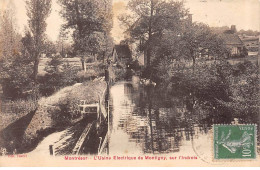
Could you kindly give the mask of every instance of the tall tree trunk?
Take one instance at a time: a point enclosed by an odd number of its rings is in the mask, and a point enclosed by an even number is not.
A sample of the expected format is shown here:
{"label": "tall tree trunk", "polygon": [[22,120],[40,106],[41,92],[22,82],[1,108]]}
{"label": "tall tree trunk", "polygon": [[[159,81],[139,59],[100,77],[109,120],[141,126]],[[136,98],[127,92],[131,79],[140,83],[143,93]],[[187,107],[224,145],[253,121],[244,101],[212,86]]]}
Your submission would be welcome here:
{"label": "tall tree trunk", "polygon": [[[195,88],[193,85],[191,94],[192,96],[191,95],[192,99],[192,108],[191,113],[193,116],[194,112],[195,98]],[[192,53],[191,51],[193,65],[192,66],[193,72],[192,73],[194,77],[195,71],[196,57],[194,54],[193,50]]]}
{"label": "tall tree trunk", "polygon": [[81,58],[82,70],[85,70],[85,64],[84,55],[81,55]]}
{"label": "tall tree trunk", "polygon": [[82,68],[82,70],[85,70],[85,64],[84,60],[81,60]]}
{"label": "tall tree trunk", "polygon": [[194,75],[196,61],[196,55],[195,57],[193,50],[191,53],[192,61],[192,65],[193,73]]}
{"label": "tall tree trunk", "polygon": [[151,145],[152,153],[154,153],[154,149],[153,140],[154,142],[153,133],[152,118],[152,106],[151,95],[152,91],[151,93],[151,87],[148,87],[148,110],[149,114],[148,112],[149,122],[150,127],[151,139]]}
{"label": "tall tree trunk", "polygon": [[37,82],[38,68],[39,62],[39,54],[37,54],[34,61],[33,72],[33,79],[36,84]]}
{"label": "tall tree trunk", "polygon": [[147,67],[149,70],[150,66],[151,52],[151,45],[152,29],[152,24],[154,9],[154,4],[153,0],[151,0],[151,7],[150,16],[149,23],[148,36],[147,51],[146,58],[147,56]]}
{"label": "tall tree trunk", "polygon": [[195,69],[196,60],[194,56],[193,58],[193,73]]}
{"label": "tall tree trunk", "polygon": [[[78,28],[79,34],[79,38],[78,36],[79,40],[79,44],[78,45],[80,54],[82,52],[81,46],[82,44],[82,28],[80,18],[79,8],[79,4],[78,0],[75,0],[75,8],[76,12],[77,24],[76,24]],[[81,61],[82,65],[82,70],[85,70],[85,62],[84,57],[83,55]],[[84,54],[81,54],[82,55]]]}

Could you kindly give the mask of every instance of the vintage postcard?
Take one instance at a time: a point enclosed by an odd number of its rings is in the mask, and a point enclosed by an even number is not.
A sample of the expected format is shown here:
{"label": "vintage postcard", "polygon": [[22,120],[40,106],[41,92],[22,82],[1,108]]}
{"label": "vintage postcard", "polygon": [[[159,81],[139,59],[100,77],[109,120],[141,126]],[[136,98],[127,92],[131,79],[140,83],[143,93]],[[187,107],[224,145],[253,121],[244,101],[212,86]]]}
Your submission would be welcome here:
{"label": "vintage postcard", "polygon": [[178,167],[182,166],[199,167],[260,167],[260,79],[259,75],[260,1],[256,0],[0,0],[0,167],[20,166],[25,167],[68,167]]}

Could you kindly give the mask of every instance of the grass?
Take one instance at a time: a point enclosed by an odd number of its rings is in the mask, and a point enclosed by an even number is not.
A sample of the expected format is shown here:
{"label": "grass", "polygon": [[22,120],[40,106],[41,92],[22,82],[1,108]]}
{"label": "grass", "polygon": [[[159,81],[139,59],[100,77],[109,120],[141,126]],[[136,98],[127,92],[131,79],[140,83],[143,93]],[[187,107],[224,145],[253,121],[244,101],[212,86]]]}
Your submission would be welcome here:
{"label": "grass", "polygon": [[39,105],[38,109],[35,114],[33,118],[25,132],[24,139],[23,143],[24,147],[28,147],[33,143],[35,148],[38,142],[48,135],[56,131],[60,131],[65,129],[78,121],[82,120],[83,116],[77,116],[76,113],[78,104],[80,100],[86,100],[87,103],[95,103],[99,102],[100,97],[105,89],[107,85],[103,79],[98,79],[100,80],[91,81],[83,83],[78,83],[72,86],[66,87],[51,96],[40,99],[38,103]]}
{"label": "grass", "polygon": [[[99,78],[92,81],[81,83],[77,83],[72,86],[70,86],[63,88],[49,97],[42,97],[37,103],[31,100],[19,100],[12,102],[8,102],[2,103],[0,117],[1,123],[0,125],[1,135],[4,135],[4,139],[0,137],[0,143],[1,147],[9,148],[8,152],[12,153],[12,151],[16,148],[18,153],[22,153],[30,151],[34,149],[42,139],[52,133],[63,130],[71,126],[84,118],[76,113],[78,106],[79,100],[86,100],[87,103],[98,103],[106,87],[106,83],[103,78]],[[25,123],[22,130],[18,124],[22,124]],[[18,139],[16,134],[20,134]],[[10,145],[10,141],[12,141],[12,145]]]}
{"label": "grass", "polygon": [[[52,95],[48,97],[43,97],[37,102],[30,100],[21,100],[13,102],[9,102],[1,103],[0,126],[0,130],[5,129],[9,125],[27,116],[31,112],[36,110],[28,123],[21,134],[22,136],[22,140],[19,140],[20,145],[19,148],[20,152],[24,152],[29,151],[36,147],[39,142],[46,136],[54,132],[58,131],[63,130],[82,119],[82,116],[77,115],[78,104],[80,100],[86,100],[87,103],[95,103],[99,102],[100,98],[106,87],[106,82],[105,84],[104,78],[99,78],[94,80],[90,80],[98,77],[103,76],[104,72],[100,65],[101,63],[96,62],[94,63],[89,63],[88,66],[87,71],[82,75],[84,79],[89,81],[82,83],[77,83],[72,86],[69,86],[61,89]],[[69,62],[68,63],[72,66],[81,68],[81,63],[80,58],[65,58],[61,60],[65,63]],[[43,76],[46,72],[44,70],[48,63],[52,59],[48,58],[41,58],[39,66],[39,74]],[[15,129],[14,134],[17,133]]]}
{"label": "grass", "polygon": [[[66,64],[67,62],[72,66],[81,68],[81,61],[79,57],[74,57],[76,58],[63,58],[62,61],[63,64]],[[46,71],[44,70],[48,63],[51,59],[52,58],[42,58],[40,59],[39,68],[39,75],[43,75],[46,74]]]}

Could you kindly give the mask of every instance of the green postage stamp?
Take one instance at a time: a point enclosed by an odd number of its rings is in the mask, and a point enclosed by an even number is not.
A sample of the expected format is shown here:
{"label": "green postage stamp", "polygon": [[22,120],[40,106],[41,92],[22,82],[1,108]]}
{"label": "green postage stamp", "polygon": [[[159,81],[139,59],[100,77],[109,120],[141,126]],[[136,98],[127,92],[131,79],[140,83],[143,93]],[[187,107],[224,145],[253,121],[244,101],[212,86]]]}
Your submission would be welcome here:
{"label": "green postage stamp", "polygon": [[216,159],[256,159],[256,125],[214,125],[214,157]]}

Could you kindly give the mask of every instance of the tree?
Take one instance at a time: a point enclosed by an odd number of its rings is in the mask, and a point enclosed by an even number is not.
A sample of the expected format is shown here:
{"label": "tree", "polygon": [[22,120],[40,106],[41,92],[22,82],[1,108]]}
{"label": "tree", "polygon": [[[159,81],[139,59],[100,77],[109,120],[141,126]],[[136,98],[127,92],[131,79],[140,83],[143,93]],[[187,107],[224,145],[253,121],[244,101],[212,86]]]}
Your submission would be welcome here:
{"label": "tree", "polygon": [[127,28],[127,32],[134,41],[138,40],[143,47],[144,48],[139,48],[145,53],[147,60],[147,66],[149,67],[151,63],[151,58],[155,44],[157,44],[162,35],[165,30],[169,30],[173,31],[177,34],[181,29],[181,24],[187,15],[187,11],[184,7],[183,2],[177,2],[172,0],[168,1],[162,0],[131,0],[128,4],[129,9],[131,10],[132,14],[128,15],[124,14],[119,19],[124,23]]}
{"label": "tree", "polygon": [[32,78],[32,67],[33,67],[31,58],[28,54],[30,50],[30,34],[27,33],[20,41],[21,43],[20,48],[18,52],[10,53],[8,53],[12,55],[8,55],[0,62],[1,64],[0,70],[1,74],[1,84],[3,88],[4,96],[8,98],[14,99],[27,97],[27,96],[31,94],[32,86],[31,82]]}
{"label": "tree", "polygon": [[51,54],[56,54],[56,47],[54,43],[55,42],[53,42],[50,40],[46,38],[43,44],[42,50],[42,54],[43,53],[47,56],[45,57],[50,57],[53,55]]}
{"label": "tree", "polygon": [[[183,29],[176,35],[176,33],[172,31],[165,31],[161,39],[160,43],[157,43],[153,49],[156,51],[156,60],[152,63],[157,67],[161,67],[156,69],[156,72],[160,73],[160,69],[165,70],[164,73],[168,73],[169,67],[177,71],[179,66],[183,65],[183,66],[187,66],[187,64],[190,60],[192,63],[192,68],[194,71],[198,58],[201,58],[201,62],[207,60],[207,57],[218,59],[224,58],[225,55],[228,51],[224,45],[222,40],[218,36],[218,35],[213,33],[211,29],[207,25],[200,23],[187,23],[183,25]],[[181,71],[184,67],[180,67]],[[176,66],[175,68],[172,66]]]}
{"label": "tree", "polygon": [[27,90],[29,90],[30,84],[31,69],[30,60],[21,53],[23,50],[22,36],[17,32],[17,26],[15,20],[15,16],[14,9],[15,9],[12,3],[7,4],[7,8],[1,11],[0,22],[0,82],[3,89],[4,96],[10,98],[15,99],[19,97],[24,97]]}
{"label": "tree", "polygon": [[259,36],[260,34],[260,32],[258,31],[249,30],[245,30],[241,29],[243,30],[238,31],[238,35],[239,34],[243,35],[244,34],[248,36]]}
{"label": "tree", "polygon": [[67,39],[66,34],[66,33],[63,28],[60,28],[59,34],[58,37],[58,41],[55,43],[57,43],[57,47],[56,47],[58,52],[60,53],[63,58],[65,55],[64,44],[66,43],[64,41]]}
{"label": "tree", "polygon": [[64,28],[69,29],[73,29],[74,49],[82,58],[82,65],[84,70],[85,55],[95,55],[103,51],[99,47],[103,46],[103,44],[107,44],[106,42],[108,38],[110,32],[112,28],[112,0],[105,0],[101,1],[97,0],[59,0],[60,3],[63,9],[61,13],[66,22],[64,25]]}
{"label": "tree", "polygon": [[28,58],[28,59],[32,59],[33,58],[32,55],[34,50],[33,39],[33,38],[30,32],[28,31],[30,30],[26,30],[25,32],[25,36],[21,39],[22,45],[22,55]]}
{"label": "tree", "polygon": [[202,23],[193,23],[190,27],[186,27],[186,28],[181,35],[180,46],[179,46],[182,53],[181,52],[182,57],[187,59],[191,59],[193,64],[193,70],[194,68],[196,63],[196,59],[199,57],[208,56],[219,57],[217,58],[223,57],[227,51],[222,41],[217,35],[218,34],[214,34],[208,26]]}
{"label": "tree", "polygon": [[34,59],[33,74],[33,78],[34,82],[37,82],[38,67],[39,63],[40,56],[43,50],[44,39],[45,37],[45,33],[47,25],[46,20],[49,15],[51,11],[51,0],[26,0],[26,5],[27,15],[29,19],[28,21],[31,34],[32,32],[33,42],[33,51],[32,55]]}
{"label": "tree", "polygon": [[64,87],[73,85],[76,81],[76,75],[79,70],[68,62],[69,61],[65,62],[61,55],[56,55],[52,57],[50,61],[48,61],[44,71],[48,72],[43,76],[38,77],[39,85],[39,89],[41,94],[47,96],[52,94],[57,91],[57,89]]}
{"label": "tree", "polygon": [[21,55],[16,54],[18,55],[15,55],[13,60],[9,62],[9,64],[2,67],[3,69],[0,73],[4,76],[2,77],[1,78],[1,84],[3,88],[4,96],[13,99],[21,98],[26,97],[31,94],[31,89],[33,88],[31,82],[32,69],[32,65],[26,58]]}
{"label": "tree", "polygon": [[15,19],[14,11],[14,7],[12,3],[8,4],[7,8],[2,11],[0,11],[0,54],[0,60],[2,60],[2,62],[7,62],[8,60],[12,60],[14,56],[15,55],[19,53],[21,48],[21,41],[20,43],[21,38],[22,38],[20,34],[17,33]]}

